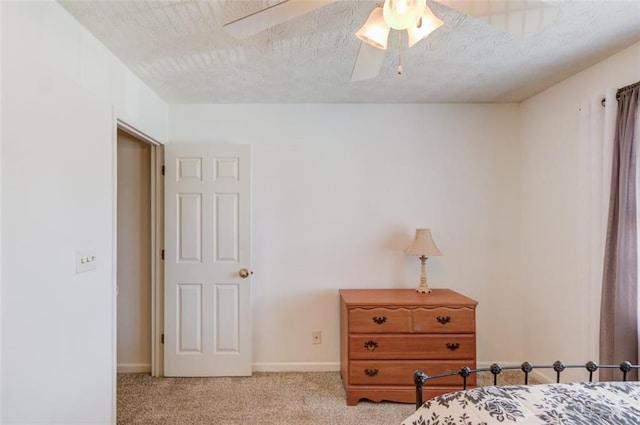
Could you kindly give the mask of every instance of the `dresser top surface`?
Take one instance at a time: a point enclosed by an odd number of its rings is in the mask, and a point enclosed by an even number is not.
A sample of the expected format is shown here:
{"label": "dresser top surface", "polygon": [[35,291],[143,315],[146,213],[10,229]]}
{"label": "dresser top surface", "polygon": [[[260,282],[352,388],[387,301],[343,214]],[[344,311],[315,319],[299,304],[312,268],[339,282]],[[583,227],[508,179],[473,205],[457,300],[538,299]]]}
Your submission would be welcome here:
{"label": "dresser top surface", "polygon": [[415,306],[440,306],[444,305],[451,306],[476,306],[478,302],[470,298],[449,289],[432,289],[432,293],[419,293],[412,289],[340,289],[339,292],[342,300],[349,305],[382,305]]}

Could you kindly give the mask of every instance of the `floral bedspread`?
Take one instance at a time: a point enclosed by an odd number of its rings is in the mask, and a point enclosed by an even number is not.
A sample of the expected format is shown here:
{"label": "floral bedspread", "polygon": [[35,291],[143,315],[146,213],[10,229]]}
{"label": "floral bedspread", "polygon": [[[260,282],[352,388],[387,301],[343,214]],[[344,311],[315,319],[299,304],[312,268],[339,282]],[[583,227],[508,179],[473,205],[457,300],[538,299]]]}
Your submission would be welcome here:
{"label": "floral bedspread", "polygon": [[412,415],[404,421],[401,425],[488,425],[492,424],[545,425],[640,425],[640,382],[604,382],[602,383],[575,383],[520,386],[483,387],[441,395],[428,401]]}

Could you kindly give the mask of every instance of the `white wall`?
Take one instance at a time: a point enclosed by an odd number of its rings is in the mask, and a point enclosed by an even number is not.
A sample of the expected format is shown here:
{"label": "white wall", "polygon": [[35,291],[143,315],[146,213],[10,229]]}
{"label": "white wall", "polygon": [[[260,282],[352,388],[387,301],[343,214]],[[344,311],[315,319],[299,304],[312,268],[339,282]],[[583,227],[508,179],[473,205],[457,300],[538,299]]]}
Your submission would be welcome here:
{"label": "white wall", "polygon": [[[531,360],[549,362],[560,359],[570,363],[583,363],[590,359],[598,360],[598,343],[602,256],[601,242],[605,231],[602,220],[606,223],[606,215],[601,214],[603,193],[608,187],[606,167],[602,162],[602,121],[604,113],[600,100],[608,89],[616,89],[640,80],[640,42],[522,103],[522,211],[523,297],[525,308],[525,328],[528,334],[528,352],[534,353]],[[601,146],[589,147],[589,137],[585,137],[585,130],[595,133],[590,136]]]}
{"label": "white wall", "polygon": [[[262,370],[319,368],[323,366],[336,369],[339,361],[338,288],[415,288],[419,279],[419,259],[403,255],[416,227],[429,226],[444,256],[428,259],[428,273],[432,287],[449,287],[478,300],[479,360],[521,359],[521,305],[512,302],[519,294],[519,184],[518,105],[173,105],[171,109],[170,141],[175,142],[226,142],[252,145],[253,171],[252,175],[254,368]],[[311,345],[311,330],[323,331],[323,344]],[[495,329],[500,329],[505,337],[496,341]]]}
{"label": "white wall", "polygon": [[[113,111],[130,124],[162,141],[167,137],[167,107],[68,14],[57,2],[3,2],[2,9],[2,251],[2,423],[114,424],[115,361],[113,232],[115,216],[114,179],[115,127]],[[75,251],[95,247],[98,258],[96,271],[75,274]]]}

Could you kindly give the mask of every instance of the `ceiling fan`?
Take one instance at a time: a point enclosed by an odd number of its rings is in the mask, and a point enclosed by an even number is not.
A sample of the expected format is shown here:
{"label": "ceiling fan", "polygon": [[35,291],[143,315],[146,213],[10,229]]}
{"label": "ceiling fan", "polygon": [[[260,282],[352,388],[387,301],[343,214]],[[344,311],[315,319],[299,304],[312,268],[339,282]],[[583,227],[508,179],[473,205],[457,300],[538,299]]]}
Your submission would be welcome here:
{"label": "ceiling fan", "polygon": [[[384,3],[376,4],[368,19],[355,35],[360,39],[361,43],[351,76],[351,82],[375,78],[379,73],[386,51],[388,38],[390,30],[407,31],[408,47],[412,46],[443,25],[443,21],[434,14],[427,4],[427,0],[384,0]],[[541,0],[432,0],[445,6],[486,22],[508,33],[524,36],[537,32],[557,18],[560,9]],[[228,33],[237,38],[246,38],[335,2],[338,0],[282,0],[272,5],[222,25]],[[400,64],[397,72],[402,73]]]}

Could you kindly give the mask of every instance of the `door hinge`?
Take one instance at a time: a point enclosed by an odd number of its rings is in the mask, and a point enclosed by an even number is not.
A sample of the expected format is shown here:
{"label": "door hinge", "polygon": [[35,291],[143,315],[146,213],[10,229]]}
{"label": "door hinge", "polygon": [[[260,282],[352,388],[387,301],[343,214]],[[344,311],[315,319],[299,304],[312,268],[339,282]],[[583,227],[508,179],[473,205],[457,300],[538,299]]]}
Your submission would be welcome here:
{"label": "door hinge", "polygon": [[164,177],[165,173],[165,167],[166,166],[162,165],[161,169],[161,173]]}
{"label": "door hinge", "polygon": [[165,333],[161,334],[161,344],[164,344],[164,334]]}
{"label": "door hinge", "polygon": [[165,258],[165,252],[164,248],[161,252],[161,259],[164,260]]}

